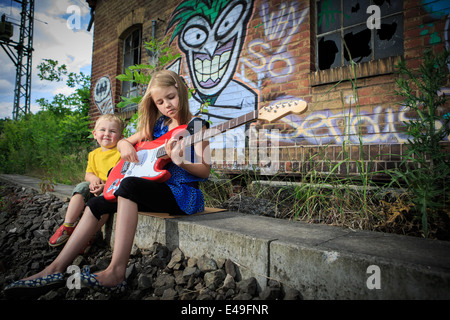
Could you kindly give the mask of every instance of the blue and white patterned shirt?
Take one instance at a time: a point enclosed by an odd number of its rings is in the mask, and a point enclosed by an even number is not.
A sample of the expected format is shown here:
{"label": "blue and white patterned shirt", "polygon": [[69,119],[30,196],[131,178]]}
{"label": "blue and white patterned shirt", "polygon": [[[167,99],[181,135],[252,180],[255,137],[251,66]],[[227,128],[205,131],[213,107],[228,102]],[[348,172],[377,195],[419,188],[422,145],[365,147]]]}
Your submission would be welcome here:
{"label": "blue and white patterned shirt", "polygon": [[[170,172],[171,176],[165,183],[169,186],[180,208],[188,215],[204,211],[204,199],[203,194],[198,187],[198,182],[206,181],[207,179],[197,177],[171,162],[163,168]],[[168,126],[164,124],[167,117],[162,116],[156,121],[152,138],[156,139],[168,132]],[[192,145],[191,150],[191,155],[194,156],[194,149]]]}

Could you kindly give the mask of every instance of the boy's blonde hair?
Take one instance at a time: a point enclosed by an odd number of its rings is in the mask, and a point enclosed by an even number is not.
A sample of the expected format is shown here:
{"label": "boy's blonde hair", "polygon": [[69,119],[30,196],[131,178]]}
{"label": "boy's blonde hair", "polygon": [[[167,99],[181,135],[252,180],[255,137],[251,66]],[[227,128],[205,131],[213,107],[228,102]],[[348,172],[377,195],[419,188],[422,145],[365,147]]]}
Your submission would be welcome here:
{"label": "boy's blonde hair", "polygon": [[118,116],[114,114],[106,114],[102,115],[97,119],[95,123],[94,130],[97,130],[99,123],[104,120],[115,122],[118,124],[119,129],[119,133],[122,133],[124,129],[124,123],[122,119]]}
{"label": "boy's blonde hair", "polygon": [[189,108],[188,95],[188,91],[187,87],[178,74],[169,70],[162,70],[155,73],[152,77],[145,94],[139,105],[139,111],[138,130],[142,133],[144,138],[149,139],[153,139],[153,133],[154,125],[159,116],[161,116],[152,98],[151,89],[155,87],[168,87],[173,86],[177,88],[179,102],[178,111],[180,115],[180,125],[187,124],[192,116]]}

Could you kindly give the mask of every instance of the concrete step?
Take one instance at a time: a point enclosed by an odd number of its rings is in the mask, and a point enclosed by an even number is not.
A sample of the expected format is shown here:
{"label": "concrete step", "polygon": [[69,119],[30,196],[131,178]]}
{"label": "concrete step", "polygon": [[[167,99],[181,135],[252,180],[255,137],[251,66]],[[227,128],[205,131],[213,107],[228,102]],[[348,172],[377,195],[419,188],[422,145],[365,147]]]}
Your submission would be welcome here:
{"label": "concrete step", "polygon": [[[324,225],[316,225],[300,222],[247,215],[234,212],[220,212],[211,214],[187,216],[182,218],[164,219],[146,215],[139,215],[137,231],[135,237],[135,245],[140,248],[147,248],[156,241],[164,244],[173,249],[178,246],[186,256],[197,257],[205,255],[215,259],[231,259],[238,265],[242,278],[254,276],[263,290],[269,279],[280,281],[285,285],[298,289],[305,299],[450,299],[450,242],[375,232],[348,229]],[[39,181],[28,177],[7,175],[0,175],[0,178],[28,187],[36,187]],[[105,237],[114,246],[114,218],[105,225]],[[59,191],[66,189],[57,187]]]}

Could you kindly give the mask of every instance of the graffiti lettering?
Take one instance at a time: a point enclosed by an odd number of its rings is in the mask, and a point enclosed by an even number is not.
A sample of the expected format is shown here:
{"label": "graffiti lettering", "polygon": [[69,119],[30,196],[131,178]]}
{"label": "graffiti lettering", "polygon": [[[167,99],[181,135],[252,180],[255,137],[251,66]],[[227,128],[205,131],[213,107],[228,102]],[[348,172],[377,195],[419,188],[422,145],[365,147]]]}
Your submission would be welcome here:
{"label": "graffiti lettering", "polygon": [[[397,111],[390,107],[384,108],[381,106],[376,106],[370,114],[366,112],[357,112],[353,110],[340,112],[334,112],[330,110],[323,110],[312,113],[303,119],[293,115],[287,116],[281,120],[289,125],[295,130],[287,134],[281,134],[278,138],[282,141],[294,143],[304,141],[308,144],[320,145],[329,144],[341,144],[345,141],[358,144],[361,139],[364,144],[377,143],[403,143],[407,142],[408,137],[403,128],[403,123],[411,120],[405,114],[410,110],[404,106]],[[441,121],[436,121],[436,128],[439,129],[442,125]],[[360,133],[360,128],[364,129]],[[446,140],[450,141],[450,136]]]}
{"label": "graffiti lettering", "polygon": [[[301,121],[297,117],[291,116],[282,120],[291,125],[296,131],[289,135],[283,138],[290,140],[304,139],[311,144],[325,144],[332,143],[341,144],[346,140],[352,143],[359,143],[358,125],[364,126],[365,130],[361,137],[363,143],[376,143],[385,142],[398,143],[405,142],[407,138],[405,134],[403,134],[395,127],[397,123],[407,120],[405,116],[406,108],[404,107],[397,113],[391,108],[384,109],[380,105],[374,109],[372,115],[361,113],[358,115],[354,110],[334,113],[329,110],[318,111],[311,114]],[[384,115],[384,121],[380,122]],[[384,126],[379,124],[384,122]]]}
{"label": "graffiti lettering", "polygon": [[[287,51],[287,46],[292,39],[293,35],[297,32],[309,9],[305,9],[299,13],[296,2],[289,5],[281,4],[278,12],[269,13],[268,3],[262,3],[260,10],[260,14],[262,18],[265,39],[256,39],[248,43],[249,58],[245,57],[241,57],[241,62],[246,65],[259,74],[264,73],[274,82],[285,82],[293,74],[295,62],[291,54]],[[276,48],[275,52],[271,51]]]}

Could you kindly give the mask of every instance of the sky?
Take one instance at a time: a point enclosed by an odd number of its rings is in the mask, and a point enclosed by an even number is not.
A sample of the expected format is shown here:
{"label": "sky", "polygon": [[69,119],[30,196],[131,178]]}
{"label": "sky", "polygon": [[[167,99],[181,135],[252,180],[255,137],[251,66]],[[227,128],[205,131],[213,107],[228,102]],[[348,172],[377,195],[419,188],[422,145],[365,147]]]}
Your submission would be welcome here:
{"label": "sky", "polygon": [[[91,59],[92,55],[93,27],[89,33],[87,30],[90,19],[90,10],[88,4],[83,0],[35,0],[33,48],[32,63],[31,98],[31,112],[35,113],[41,109],[35,101],[40,98],[45,98],[50,101],[57,93],[70,94],[75,90],[67,87],[65,81],[59,82],[42,81],[37,77],[38,71],[37,67],[45,59],[57,60],[59,65],[66,64],[68,72],[91,74]],[[0,119],[12,118],[15,83],[15,65],[3,48],[0,47]],[[18,41],[21,5],[14,0],[0,0],[0,16],[6,14],[6,21],[14,23],[14,35],[12,39]]]}

